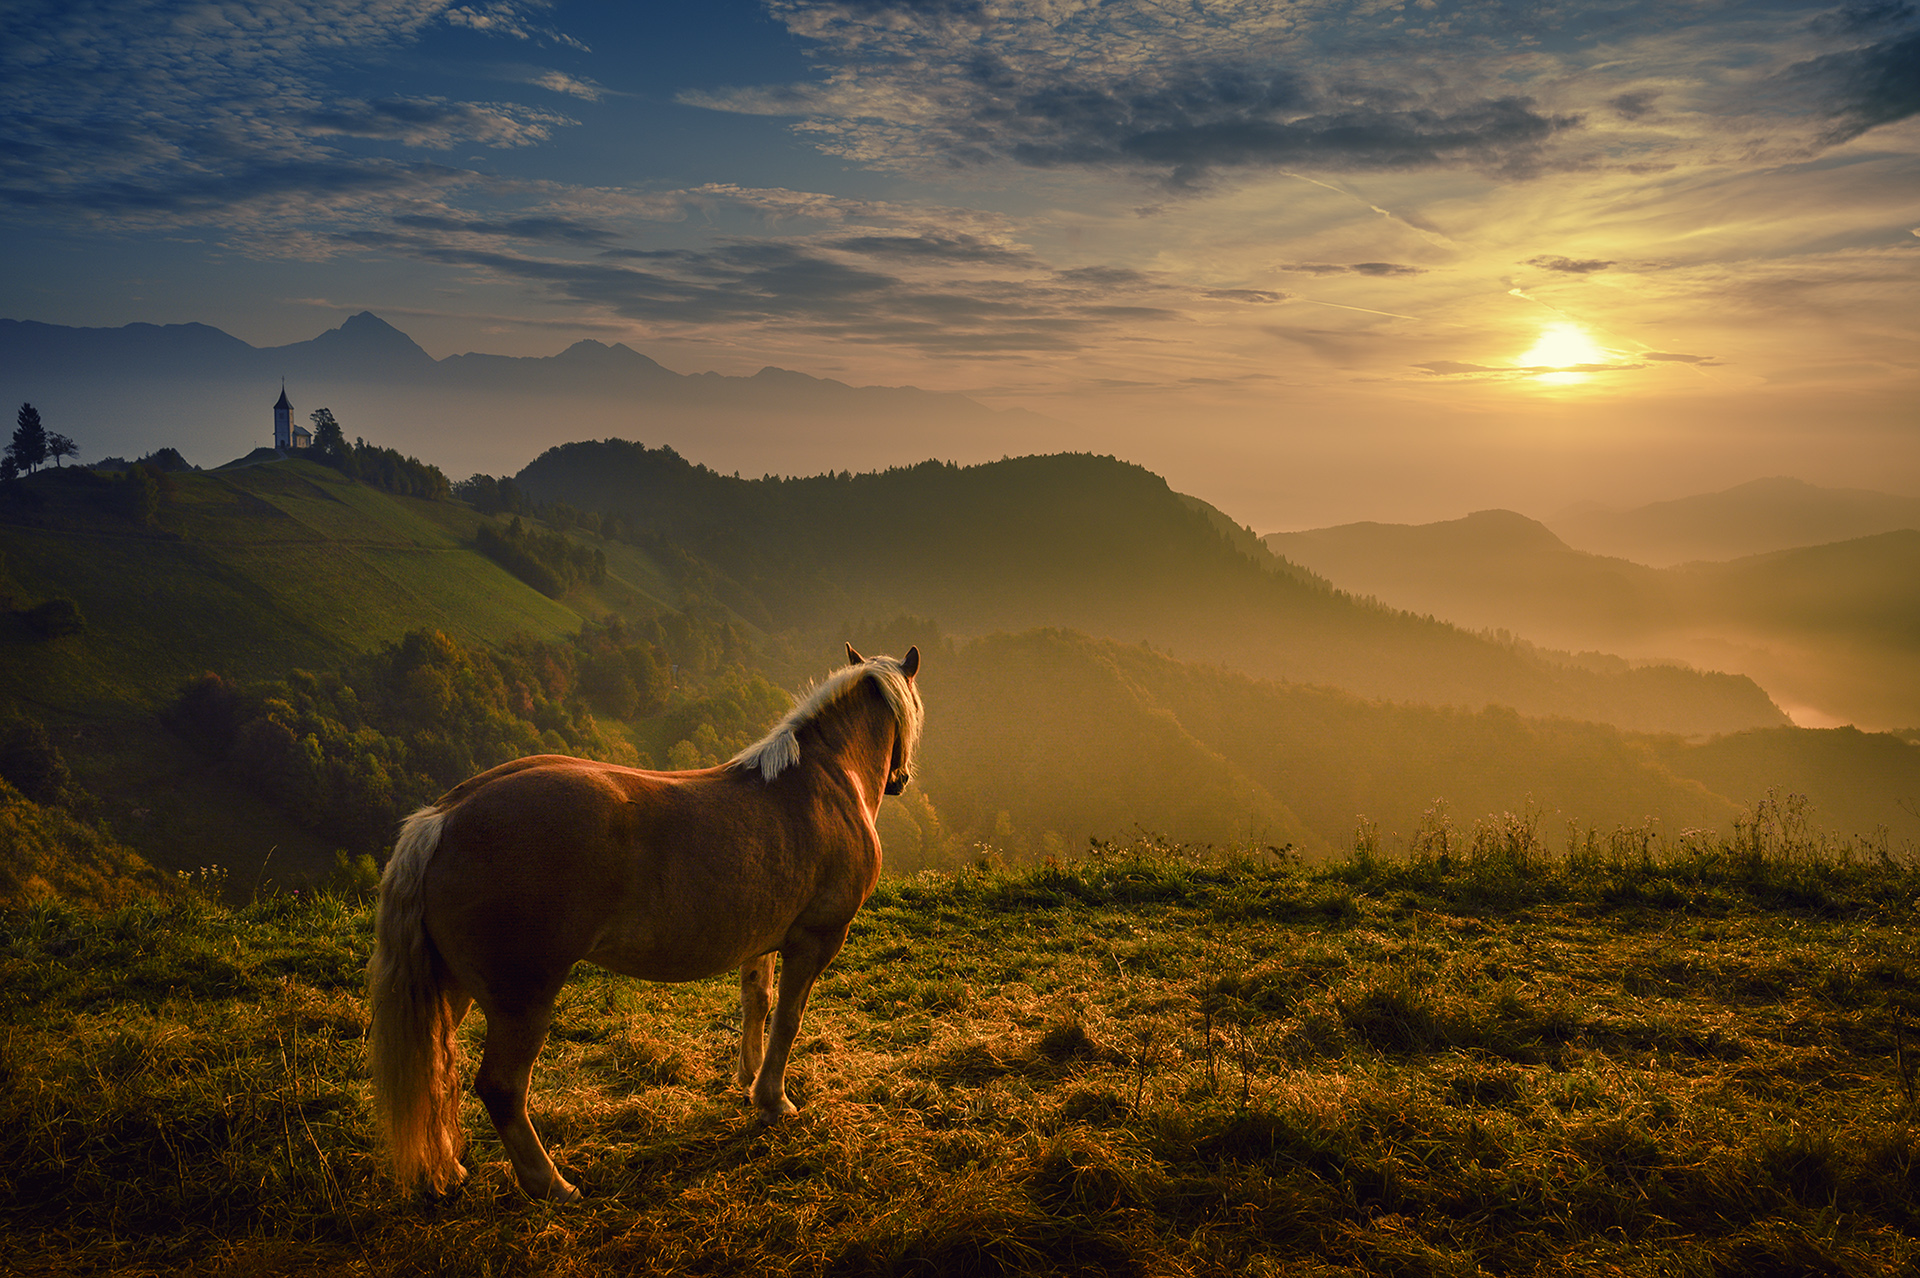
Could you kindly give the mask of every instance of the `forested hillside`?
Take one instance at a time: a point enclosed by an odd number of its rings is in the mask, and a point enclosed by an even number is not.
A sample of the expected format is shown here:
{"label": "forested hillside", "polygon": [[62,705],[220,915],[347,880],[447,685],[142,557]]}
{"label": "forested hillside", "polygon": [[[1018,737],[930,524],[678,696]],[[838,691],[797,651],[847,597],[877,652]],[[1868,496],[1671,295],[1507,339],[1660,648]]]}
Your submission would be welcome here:
{"label": "forested hillside", "polygon": [[1920,791],[1920,747],[1892,736],[1785,728],[1752,731],[1693,745],[1675,736],[1644,737],[1573,719],[1528,719],[1507,708],[1466,709],[1381,703],[1329,688],[1256,679],[1214,666],[1180,662],[1158,651],[1044,629],[956,644],[927,660],[922,681],[940,722],[925,744],[924,784],[949,828],[992,831],[1012,854],[1036,857],[1127,830],[1181,830],[1183,838],[1221,843],[1291,844],[1312,854],[1348,846],[1361,823],[1372,824],[1385,846],[1402,846],[1435,822],[1464,830],[1488,814],[1509,812],[1532,821],[1555,843],[1578,831],[1641,827],[1672,837],[1689,828],[1721,829],[1773,790],[1802,794],[1817,826],[1871,842],[1882,829],[1897,841],[1920,841],[1920,813],[1906,806]]}
{"label": "forested hillside", "polygon": [[1166,647],[1183,659],[1222,662],[1251,675],[1338,686],[1368,697],[1471,707],[1500,703],[1526,714],[1574,717],[1642,730],[1699,734],[1781,724],[1786,719],[1749,680],[1671,668],[1630,670],[1563,660],[1347,596],[1305,574],[1274,570],[1238,547],[1155,474],[1110,458],[1076,455],[1018,458],[966,469],[934,462],[873,474],[749,480],[720,475],[662,450],[610,439],[547,450],[515,478],[535,500],[560,501],[616,520],[636,535],[670,536],[714,566],[725,579],[716,589],[729,604],[769,628],[817,629],[848,618],[917,613],[966,634],[1051,626]]}
{"label": "forested hillside", "polygon": [[935,463],[879,475],[746,481],[690,466],[670,452],[614,443],[555,450],[511,482],[475,477],[437,498],[382,491],[330,467],[290,459],[208,473],[53,471],[18,480],[1,493],[0,776],[14,786],[7,825],[22,833],[0,884],[13,896],[37,890],[64,839],[74,844],[72,883],[99,886],[84,865],[154,865],[222,882],[234,897],[339,874],[363,882],[401,815],[477,770],[527,752],[559,751],[666,769],[714,765],[767,730],[797,690],[835,665],[842,640],[895,654],[920,644],[930,723],[917,784],[880,814],[890,870],[1078,855],[1090,842],[1149,831],[1186,841],[1283,846],[1317,856],[1363,838],[1394,847],[1506,812],[1554,839],[1584,830],[1728,828],[1736,812],[1775,792],[1807,795],[1815,824],[1851,836],[1920,839],[1920,747],[1895,739],[1765,728],[1690,745],[1681,735],[1643,736],[1564,708],[1603,701],[1618,719],[1667,723],[1759,705],[1740,722],[1779,720],[1745,681],[1586,656],[1580,666],[1353,599],[1263,553],[1226,519],[1137,468],[1094,457],[1030,458],[966,470]]}
{"label": "forested hillside", "polygon": [[[523,752],[557,748],[630,762],[699,764],[755,737],[786,702],[778,691],[743,673],[758,641],[747,626],[636,547],[513,530],[464,503],[384,492],[326,465],[291,459],[204,473],[48,471],[0,488],[0,738],[21,724],[48,743],[27,762],[66,769],[73,783],[39,805],[85,819],[111,847],[123,841],[169,870],[228,874],[244,884],[309,880],[332,869],[336,852],[380,853],[398,815],[482,767]],[[590,567],[547,597],[492,560],[488,531],[503,545],[552,550]]]}

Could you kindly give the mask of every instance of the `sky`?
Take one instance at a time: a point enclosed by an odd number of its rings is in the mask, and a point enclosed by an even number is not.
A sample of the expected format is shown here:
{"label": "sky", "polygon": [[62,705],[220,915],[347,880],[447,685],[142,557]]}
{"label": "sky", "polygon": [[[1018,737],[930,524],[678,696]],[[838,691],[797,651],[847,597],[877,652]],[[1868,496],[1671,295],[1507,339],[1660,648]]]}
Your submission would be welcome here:
{"label": "sky", "polygon": [[[704,0],[701,4],[408,0],[0,0],[0,316],[76,326],[203,321],[260,347],[301,340],[370,309],[435,354],[549,355],[582,338],[626,343],[678,371],[747,374],[769,364],[855,384],[917,385],[1046,415],[1015,451],[1094,450],[1146,465],[1262,532],[1367,519],[1422,522],[1498,505],[1542,517],[1577,501],[1625,506],[1786,474],[1825,485],[1920,493],[1920,11],[1913,4],[1602,0],[1578,3],[1133,0]],[[974,462],[1009,451],[1002,435],[926,438],[923,455]],[[852,438],[819,444],[818,470],[881,465]],[[667,442],[692,459],[758,473],[750,460],[705,457],[696,432]]]}

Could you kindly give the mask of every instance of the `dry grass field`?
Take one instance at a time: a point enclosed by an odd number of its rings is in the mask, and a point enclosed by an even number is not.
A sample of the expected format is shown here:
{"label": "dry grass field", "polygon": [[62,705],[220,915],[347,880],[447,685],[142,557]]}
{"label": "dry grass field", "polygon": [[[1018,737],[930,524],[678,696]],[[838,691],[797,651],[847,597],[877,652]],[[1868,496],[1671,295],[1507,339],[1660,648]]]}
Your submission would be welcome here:
{"label": "dry grass field", "polygon": [[404,1195],[384,1174],[369,1113],[363,1054],[369,909],[346,894],[276,897],[231,910],[190,891],[106,912],[51,901],[5,917],[0,942],[0,1270],[23,1273],[710,1274],[1899,1274],[1920,1265],[1920,1143],[1914,1087],[1920,1043],[1920,874],[1911,860],[1807,836],[1779,806],[1764,806],[1730,838],[1627,831],[1546,844],[1529,820],[1507,818],[1461,833],[1432,822],[1406,857],[1381,856],[1364,828],[1346,860],[1311,868],[1264,850],[1203,851],[1142,838],[1064,865],[885,880],[814,997],[789,1080],[799,1117],[764,1128],[732,1087],[734,982],[651,987],[581,968],[535,1075],[534,1121],[587,1200],[559,1209],[521,1199],[477,1103],[469,1100],[469,1183],[439,1202]]}

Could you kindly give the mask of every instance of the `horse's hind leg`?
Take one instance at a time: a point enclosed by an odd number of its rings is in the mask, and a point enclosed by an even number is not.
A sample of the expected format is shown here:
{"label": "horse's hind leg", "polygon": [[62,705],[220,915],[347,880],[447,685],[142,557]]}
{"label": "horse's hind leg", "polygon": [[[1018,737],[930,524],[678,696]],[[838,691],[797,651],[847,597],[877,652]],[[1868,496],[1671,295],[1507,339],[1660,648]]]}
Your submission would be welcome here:
{"label": "horse's hind leg", "polygon": [[529,1009],[513,1012],[488,1008],[484,1050],[475,1085],[507,1153],[521,1189],[532,1198],[568,1200],[579,1197],[579,1191],[559,1174],[533,1129],[526,1110],[532,1066],[544,1042],[551,1019],[552,999],[536,1000]]}
{"label": "horse's hind leg", "polygon": [[[451,1021],[456,1029],[462,1024],[474,1001],[471,995],[448,978],[447,995]],[[467,1179],[469,1172],[464,1162],[467,1144],[464,1133],[456,1133],[458,1148],[452,1171],[451,1187],[456,1187]]]}
{"label": "horse's hind leg", "polygon": [[771,952],[748,961],[740,969],[741,1001],[741,1036],[737,1082],[743,1090],[751,1089],[764,1057],[766,1023],[773,995],[774,956]]}
{"label": "horse's hind leg", "polygon": [[798,1111],[786,1097],[784,1085],[785,1069],[812,986],[845,942],[847,927],[819,932],[796,929],[786,937],[781,950],[778,1000],[774,1010],[765,1054],[752,1089],[752,1098],[762,1119],[770,1122]]}

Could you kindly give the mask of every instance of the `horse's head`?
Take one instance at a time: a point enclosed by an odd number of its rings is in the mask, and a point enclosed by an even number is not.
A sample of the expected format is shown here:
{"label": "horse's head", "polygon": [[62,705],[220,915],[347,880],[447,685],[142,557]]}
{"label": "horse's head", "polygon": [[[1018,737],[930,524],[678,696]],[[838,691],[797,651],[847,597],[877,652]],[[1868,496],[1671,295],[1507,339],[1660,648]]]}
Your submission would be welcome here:
{"label": "horse's head", "polygon": [[[897,724],[892,754],[883,793],[894,796],[900,795],[911,780],[912,748],[917,743],[921,714],[919,695],[914,683],[919,663],[918,646],[911,646],[904,658],[895,663],[905,691],[904,698],[883,678],[880,685],[895,713]],[[866,661],[849,642],[846,647],[850,665],[865,665]]]}

